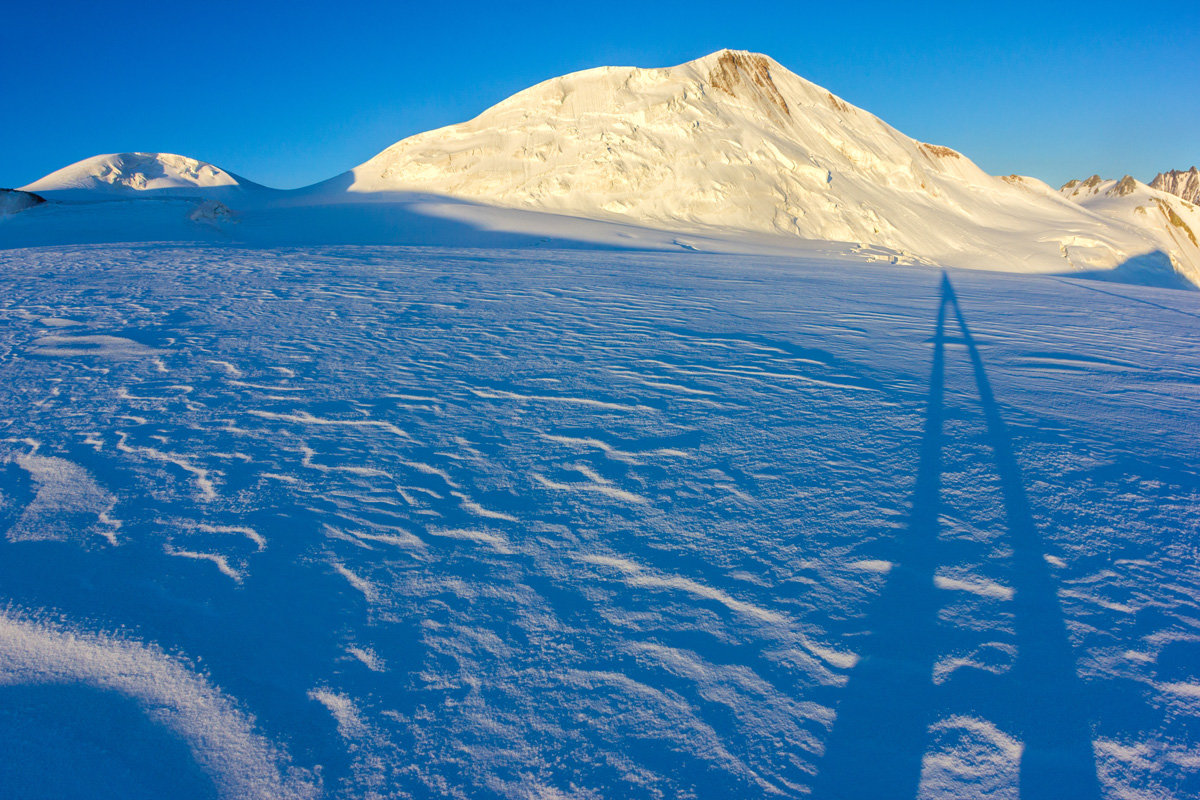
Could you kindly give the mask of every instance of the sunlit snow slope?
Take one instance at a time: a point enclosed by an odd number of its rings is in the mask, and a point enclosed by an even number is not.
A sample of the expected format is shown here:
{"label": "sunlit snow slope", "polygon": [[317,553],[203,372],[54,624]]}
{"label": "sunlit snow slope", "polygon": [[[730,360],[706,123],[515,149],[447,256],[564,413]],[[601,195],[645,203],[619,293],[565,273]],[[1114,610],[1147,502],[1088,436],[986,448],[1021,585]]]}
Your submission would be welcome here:
{"label": "sunlit snow slope", "polygon": [[1104,180],[1095,175],[1083,181],[1072,180],[1061,188],[1063,195],[1085,207],[1113,220],[1138,227],[1156,240],[1160,251],[1168,255],[1177,271],[1196,286],[1200,286],[1200,220],[1200,208],[1176,195],[1163,190],[1155,189],[1128,176],[1119,180]]}
{"label": "sunlit snow slope", "polygon": [[269,250],[161,245],[7,250],[0,280],[0,798],[225,798],[713,798],[1121,800],[1200,797],[1200,622],[1197,295],[1093,281],[869,264],[848,255],[789,260],[687,254],[339,247]]}
{"label": "sunlit snow slope", "polygon": [[516,94],[471,121],[406,138],[327,186],[352,192],[427,191],[504,205],[693,230],[737,230],[880,245],[940,263],[1020,271],[1058,271],[1112,268],[1139,257],[1165,263],[1151,240],[1132,226],[1116,224],[1073,206],[1039,180],[991,177],[954,149],[917,142],[762,55],[726,50],[668,69],[605,67],[558,77]]}

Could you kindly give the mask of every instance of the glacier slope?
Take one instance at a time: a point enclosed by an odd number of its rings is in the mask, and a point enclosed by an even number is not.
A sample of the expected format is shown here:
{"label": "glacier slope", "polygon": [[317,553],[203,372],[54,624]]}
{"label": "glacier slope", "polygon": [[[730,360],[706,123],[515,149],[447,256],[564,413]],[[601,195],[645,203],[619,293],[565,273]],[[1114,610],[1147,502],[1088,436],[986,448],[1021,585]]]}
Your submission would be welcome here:
{"label": "glacier slope", "polygon": [[[144,797],[147,775],[114,762],[112,702],[73,703],[81,690],[125,701],[150,752],[182,740],[194,779],[173,796],[496,797],[864,796],[857,774],[889,775],[920,798],[1194,797],[1200,790],[1195,720],[1200,712],[1196,433],[1200,367],[1192,335],[1200,307],[1192,294],[1083,281],[954,271],[951,291],[936,272],[830,253],[794,260],[684,254],[339,247],[268,250],[160,245],[6,251],[0,276],[0,597],[0,731],[25,731],[22,760],[0,765],[0,793],[16,797],[50,780],[37,765],[66,763],[105,777],[108,796]],[[75,536],[29,537],[19,521],[34,518]]]}

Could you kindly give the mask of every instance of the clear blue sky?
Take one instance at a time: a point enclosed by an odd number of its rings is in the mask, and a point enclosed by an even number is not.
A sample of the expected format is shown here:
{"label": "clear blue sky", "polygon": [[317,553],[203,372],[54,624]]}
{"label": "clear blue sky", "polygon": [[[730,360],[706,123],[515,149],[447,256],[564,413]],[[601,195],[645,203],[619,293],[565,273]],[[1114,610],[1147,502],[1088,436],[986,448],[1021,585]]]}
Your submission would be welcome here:
{"label": "clear blue sky", "polygon": [[332,2],[47,2],[8,2],[0,26],[0,186],[20,186],[73,161],[99,153],[140,150],[173,152],[197,157],[268,185],[290,188],[332,177],[407,135],[469,118],[518,90],[559,74],[600,65],[669,66],[727,47],[760,51],[914,137],[959,149],[994,174],[1030,174],[1056,184],[1096,172],[1113,178],[1129,172],[1146,181],[1158,171],[1200,164],[1200,2],[1007,3],[979,9],[969,2],[908,7],[893,3],[633,2],[550,3],[454,2],[394,3]]}

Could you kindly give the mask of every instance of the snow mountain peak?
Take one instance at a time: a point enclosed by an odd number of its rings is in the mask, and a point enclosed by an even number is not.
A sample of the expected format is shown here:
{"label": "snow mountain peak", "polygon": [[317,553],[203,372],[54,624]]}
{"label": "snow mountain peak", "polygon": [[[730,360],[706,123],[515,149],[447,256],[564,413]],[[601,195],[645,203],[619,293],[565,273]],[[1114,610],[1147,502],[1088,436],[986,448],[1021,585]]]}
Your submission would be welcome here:
{"label": "snow mountain peak", "polygon": [[721,50],[677,66],[665,68],[601,67],[553,78],[513,95],[471,120],[401,140],[335,182],[353,197],[383,199],[398,193],[436,194],[508,208],[541,211],[705,235],[768,236],[870,244],[934,262],[1002,269],[1013,263],[1043,271],[1111,268],[1154,250],[1146,238],[1113,227],[1035,179],[991,177],[955,149],[915,140],[760,53]]}
{"label": "snow mountain peak", "polygon": [[984,180],[988,177],[952,149],[916,142],[760,53],[722,50],[675,67],[656,69],[608,67],[573,73],[538,84],[499,103],[472,120],[404,139],[352,171],[351,193],[420,191],[484,201],[493,204],[695,230],[730,229],[845,241],[866,241],[910,250],[918,241],[905,239],[898,221],[879,213],[880,205],[867,199],[881,188],[933,198],[945,193],[944,180]]}

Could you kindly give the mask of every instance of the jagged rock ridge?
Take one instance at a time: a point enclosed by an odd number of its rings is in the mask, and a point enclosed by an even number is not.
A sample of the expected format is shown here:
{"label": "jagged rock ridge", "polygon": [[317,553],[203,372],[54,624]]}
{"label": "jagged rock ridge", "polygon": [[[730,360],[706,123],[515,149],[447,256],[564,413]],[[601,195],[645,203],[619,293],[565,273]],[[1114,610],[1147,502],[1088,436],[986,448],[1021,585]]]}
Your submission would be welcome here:
{"label": "jagged rock ridge", "polygon": [[1175,195],[1194,204],[1200,204],[1200,171],[1194,165],[1189,171],[1174,170],[1156,175],[1149,185],[1155,189]]}

